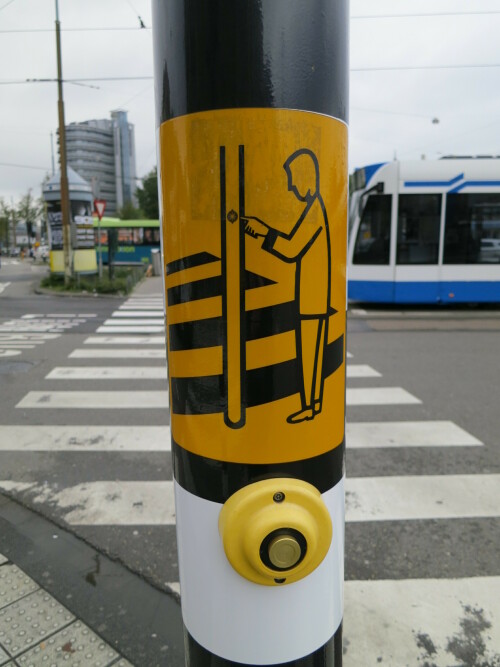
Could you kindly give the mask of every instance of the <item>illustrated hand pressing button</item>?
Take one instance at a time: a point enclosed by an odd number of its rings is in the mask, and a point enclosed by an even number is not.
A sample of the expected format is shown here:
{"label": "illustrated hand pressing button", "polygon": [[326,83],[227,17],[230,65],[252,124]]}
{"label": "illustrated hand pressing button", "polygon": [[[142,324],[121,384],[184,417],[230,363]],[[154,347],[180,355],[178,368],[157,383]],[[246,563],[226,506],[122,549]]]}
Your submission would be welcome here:
{"label": "illustrated hand pressing button", "polygon": [[251,216],[245,216],[240,219],[245,223],[245,227],[244,232],[255,238],[260,237],[266,237],[268,233],[269,229],[265,223],[257,217]]}

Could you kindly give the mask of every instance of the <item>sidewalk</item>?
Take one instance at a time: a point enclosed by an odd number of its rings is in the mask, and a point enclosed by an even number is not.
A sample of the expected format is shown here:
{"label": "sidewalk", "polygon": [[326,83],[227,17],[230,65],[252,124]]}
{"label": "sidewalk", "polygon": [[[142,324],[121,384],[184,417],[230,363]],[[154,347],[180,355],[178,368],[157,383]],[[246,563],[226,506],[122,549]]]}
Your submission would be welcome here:
{"label": "sidewalk", "polygon": [[124,567],[98,552],[81,540],[5,496],[0,495],[0,666],[5,667],[44,667],[49,665],[75,667],[178,667],[184,664],[182,624],[178,600],[158,590]]}
{"label": "sidewalk", "polygon": [[132,297],[145,297],[154,295],[156,296],[163,295],[163,281],[161,276],[154,276],[143,279],[138,286],[137,285],[130,295]]}

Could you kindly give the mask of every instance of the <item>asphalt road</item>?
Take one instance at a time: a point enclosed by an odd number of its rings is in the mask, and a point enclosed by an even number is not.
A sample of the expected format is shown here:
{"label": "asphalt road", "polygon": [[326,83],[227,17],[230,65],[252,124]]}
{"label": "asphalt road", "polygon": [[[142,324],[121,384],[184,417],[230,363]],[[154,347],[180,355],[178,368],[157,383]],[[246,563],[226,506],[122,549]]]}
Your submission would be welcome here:
{"label": "asphalt road", "polygon": [[[349,319],[348,334],[347,485],[344,667],[378,665],[444,667],[494,667],[500,664],[500,447],[499,309],[409,310],[355,309]],[[3,263],[0,274],[0,490],[69,532],[167,594],[179,593],[169,446],[168,398],[162,339],[161,285],[158,279],[146,280],[130,299],[38,296],[32,290],[40,270],[25,263]],[[158,652],[156,665],[167,664]]]}

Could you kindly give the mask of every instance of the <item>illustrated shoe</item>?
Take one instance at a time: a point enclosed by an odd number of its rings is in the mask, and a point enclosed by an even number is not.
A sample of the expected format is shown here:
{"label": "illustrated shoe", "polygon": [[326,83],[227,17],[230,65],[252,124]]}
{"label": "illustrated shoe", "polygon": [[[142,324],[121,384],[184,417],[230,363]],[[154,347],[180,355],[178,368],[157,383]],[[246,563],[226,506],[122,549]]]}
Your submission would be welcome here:
{"label": "illustrated shoe", "polygon": [[318,400],[314,402],[314,415],[318,414],[321,412],[322,408],[322,402]]}
{"label": "illustrated shoe", "polygon": [[303,421],[310,420],[314,419],[314,412],[312,408],[307,408],[303,410],[294,413],[287,417],[287,422],[291,424],[299,423]]}

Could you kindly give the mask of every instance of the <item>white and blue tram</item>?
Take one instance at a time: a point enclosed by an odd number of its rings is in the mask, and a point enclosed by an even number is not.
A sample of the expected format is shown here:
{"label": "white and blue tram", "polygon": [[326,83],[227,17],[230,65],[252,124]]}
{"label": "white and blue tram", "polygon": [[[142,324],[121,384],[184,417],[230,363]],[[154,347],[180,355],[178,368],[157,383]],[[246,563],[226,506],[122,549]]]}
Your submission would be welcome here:
{"label": "white and blue tram", "polygon": [[369,166],[355,171],[351,178],[350,223],[348,262],[348,293],[351,300],[386,303],[407,303],[500,302],[500,157],[460,158],[413,161],[397,161]]}

